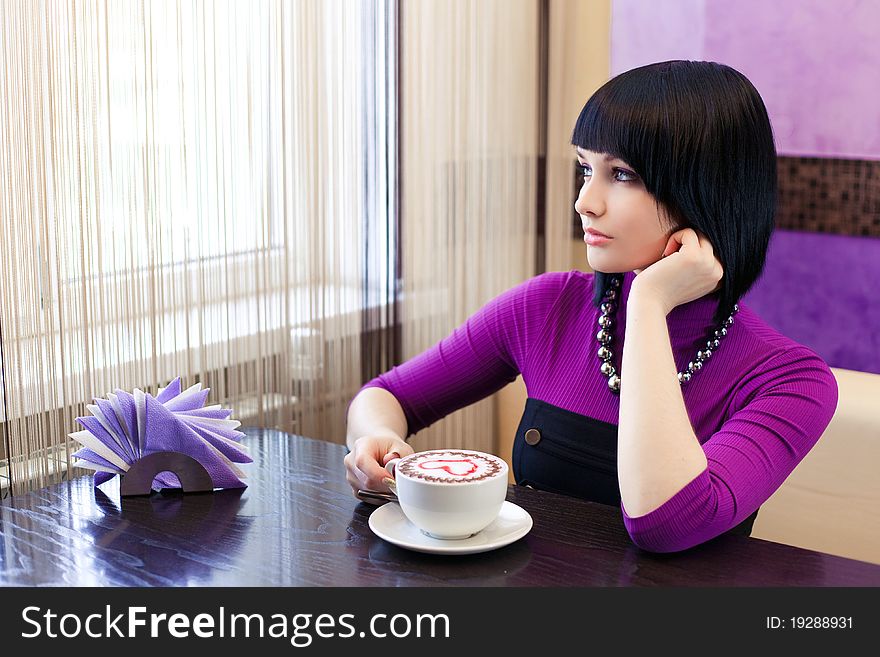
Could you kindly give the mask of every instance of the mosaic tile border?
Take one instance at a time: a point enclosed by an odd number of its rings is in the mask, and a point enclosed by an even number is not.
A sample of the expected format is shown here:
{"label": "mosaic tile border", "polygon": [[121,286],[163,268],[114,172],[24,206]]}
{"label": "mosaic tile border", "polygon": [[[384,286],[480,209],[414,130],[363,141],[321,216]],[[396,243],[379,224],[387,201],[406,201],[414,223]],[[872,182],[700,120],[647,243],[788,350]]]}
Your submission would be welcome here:
{"label": "mosaic tile border", "polygon": [[[778,156],[778,198],[777,227],[783,229],[857,236],[880,237],[880,161],[810,157]],[[581,183],[581,171],[575,160],[573,182],[573,205]],[[582,239],[581,218],[573,211],[572,237]]]}

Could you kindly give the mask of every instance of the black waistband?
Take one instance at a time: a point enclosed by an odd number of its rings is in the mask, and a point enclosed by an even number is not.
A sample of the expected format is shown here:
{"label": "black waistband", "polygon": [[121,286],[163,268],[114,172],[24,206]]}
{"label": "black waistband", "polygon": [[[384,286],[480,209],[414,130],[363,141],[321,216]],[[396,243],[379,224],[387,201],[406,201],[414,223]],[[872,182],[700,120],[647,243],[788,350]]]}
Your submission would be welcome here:
{"label": "black waistband", "polygon": [[[618,426],[582,415],[533,398],[528,398],[515,438],[513,448],[513,469],[517,484],[530,486],[537,489],[560,493],[599,503],[617,506],[621,503],[617,473],[617,448]],[[758,511],[729,531],[729,533],[749,535]]]}

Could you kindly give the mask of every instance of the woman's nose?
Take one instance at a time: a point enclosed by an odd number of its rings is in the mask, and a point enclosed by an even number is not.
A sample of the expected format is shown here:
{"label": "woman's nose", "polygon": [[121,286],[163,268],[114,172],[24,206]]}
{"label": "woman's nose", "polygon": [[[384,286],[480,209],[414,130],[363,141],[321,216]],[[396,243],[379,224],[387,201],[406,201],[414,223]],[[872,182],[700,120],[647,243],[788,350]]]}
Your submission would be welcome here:
{"label": "woman's nose", "polygon": [[590,215],[601,216],[605,211],[605,201],[599,184],[587,179],[582,185],[575,203],[575,210],[580,215]]}

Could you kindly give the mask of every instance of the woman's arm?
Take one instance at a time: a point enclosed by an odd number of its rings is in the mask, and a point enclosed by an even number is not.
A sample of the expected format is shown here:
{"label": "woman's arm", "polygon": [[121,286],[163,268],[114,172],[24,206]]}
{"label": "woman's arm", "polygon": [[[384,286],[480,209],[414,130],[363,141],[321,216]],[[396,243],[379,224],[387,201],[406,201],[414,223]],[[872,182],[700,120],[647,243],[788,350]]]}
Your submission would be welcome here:
{"label": "woman's arm", "polygon": [[347,480],[356,497],[361,489],[383,491],[388,489],[386,480],[389,474],[384,466],[395,456],[406,456],[414,451],[406,442],[407,424],[403,409],[393,394],[383,388],[371,387],[360,390],[349,406],[346,441],[350,451],[344,458]]}
{"label": "woman's arm", "polygon": [[384,389],[376,387],[362,389],[354,398],[349,407],[347,421],[347,433],[346,442],[349,449],[354,449],[354,442],[359,438],[367,436],[396,438],[404,441],[407,434],[407,424],[403,409],[393,394]]}
{"label": "woman's arm", "polygon": [[784,349],[762,364],[741,384],[731,408],[739,409],[701,446],[692,428],[678,381],[665,316],[675,307],[707,293],[722,276],[710,244],[689,228],[671,236],[683,247],[675,253],[676,243],[666,245],[671,256],[643,270],[632,284],[627,302],[627,323],[623,357],[618,444],[618,468],[624,524],[636,545],[655,552],[670,552],[686,549],[720,535],[746,518],[766,501],[813,447],[829,423],[837,404],[837,385],[828,367],[817,355],[804,347]]}
{"label": "woman's arm", "polygon": [[739,387],[731,408],[737,409],[712,436],[700,444],[692,428],[679,385],[665,317],[674,308],[718,289],[724,271],[706,237],[688,228],[671,235],[662,259],[636,274],[627,303],[627,328],[623,354],[618,455],[618,467],[624,524],[633,541],[642,548],[662,553],[683,550],[708,540],[736,526],[764,503],[777,489],[818,440],[832,417],[837,401],[836,381],[824,361],[806,348],[787,348],[761,364]]}
{"label": "woman's arm", "polygon": [[[511,382],[521,373],[532,343],[547,321],[547,315],[571,276],[566,273],[552,272],[532,278],[497,296],[473,314],[449,335],[430,348],[385,372],[366,384],[359,396],[373,387],[385,389],[399,404],[405,418],[386,427],[396,430],[402,428],[405,436],[418,432],[451,413],[487,397]],[[378,421],[389,422],[389,417],[383,414]]]}
{"label": "woman's arm", "polygon": [[635,517],[645,515],[665,503],[707,468],[707,459],[690,423],[678,379],[667,325],[665,308],[652,296],[640,294],[634,283],[627,302],[626,335],[622,359],[622,376],[618,437],[618,474],[622,502],[628,515]]}

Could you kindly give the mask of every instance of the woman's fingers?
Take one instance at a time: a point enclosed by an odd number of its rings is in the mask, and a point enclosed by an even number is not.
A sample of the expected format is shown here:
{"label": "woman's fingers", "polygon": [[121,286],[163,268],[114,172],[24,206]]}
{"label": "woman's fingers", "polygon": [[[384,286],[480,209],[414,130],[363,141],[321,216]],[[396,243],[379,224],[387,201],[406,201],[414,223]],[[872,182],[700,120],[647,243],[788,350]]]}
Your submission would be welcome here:
{"label": "woman's fingers", "polygon": [[407,454],[413,451],[409,446],[397,447],[394,442],[389,443],[388,439],[380,438],[365,437],[356,441],[351,452],[344,459],[347,472],[347,480],[354,490],[361,489],[384,491],[388,489],[385,481],[389,476],[389,472],[384,466],[393,459],[402,457],[402,451]]}
{"label": "woman's fingers", "polygon": [[667,242],[663,252],[661,258],[664,258],[678,251],[680,247],[680,243],[676,240],[674,236],[671,236]]}
{"label": "woman's fingers", "polygon": [[383,479],[389,475],[384,466],[377,461],[375,456],[367,452],[362,452],[355,458],[355,464],[357,469],[363,476],[364,488],[372,490],[384,490],[385,486]]}
{"label": "woman's fingers", "polygon": [[396,451],[390,451],[384,456],[382,461],[384,465],[387,465],[389,461],[396,458],[398,459],[402,457],[400,453]]}

